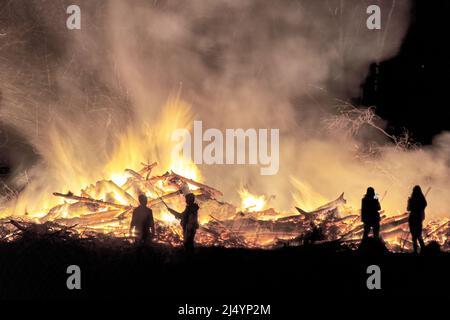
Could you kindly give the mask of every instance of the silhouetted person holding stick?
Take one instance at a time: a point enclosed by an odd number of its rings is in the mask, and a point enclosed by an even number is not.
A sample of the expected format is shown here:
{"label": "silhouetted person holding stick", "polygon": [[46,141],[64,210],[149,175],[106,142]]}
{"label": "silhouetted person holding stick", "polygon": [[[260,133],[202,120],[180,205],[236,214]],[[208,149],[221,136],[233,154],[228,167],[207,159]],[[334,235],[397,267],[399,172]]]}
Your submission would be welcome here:
{"label": "silhouetted person holding stick", "polygon": [[408,200],[407,209],[409,213],[409,219],[408,219],[410,231],[412,238],[414,250],[414,253],[417,253],[418,246],[417,242],[421,243],[420,244],[421,250],[423,250],[425,246],[422,236],[422,224],[425,217],[425,209],[427,205],[427,202],[423,194],[420,186],[416,185],[413,189],[412,193]]}
{"label": "silhouetted person holding stick", "polygon": [[199,206],[195,202],[195,195],[191,193],[185,194],[186,206],[185,210],[181,214],[167,206],[163,201],[167,208],[171,213],[177,217],[181,217],[181,225],[183,233],[183,240],[185,249],[191,251],[194,247],[194,240],[196,232],[199,227],[198,218],[198,214]]}
{"label": "silhouetted person holding stick", "polygon": [[381,207],[378,199],[375,193],[375,188],[369,187],[365,195],[362,200],[361,211],[361,217],[364,227],[363,241],[367,239],[371,229],[373,229],[373,234],[375,239],[379,239],[380,221],[380,213]]}
{"label": "silhouetted person holding stick", "polygon": [[134,228],[135,239],[136,243],[142,245],[146,243],[150,239],[154,237],[156,233],[155,228],[152,210],[147,207],[147,198],[145,194],[141,194],[139,197],[139,201],[140,205],[136,208],[133,211],[130,227],[130,233],[131,235]]}
{"label": "silhouetted person holding stick", "polygon": [[182,215],[181,221],[181,225],[183,229],[184,245],[186,249],[190,250],[194,248],[194,240],[196,232],[199,227],[198,218],[198,214],[199,206],[195,202],[195,198],[194,194],[190,193],[185,196],[186,202],[186,207]]}

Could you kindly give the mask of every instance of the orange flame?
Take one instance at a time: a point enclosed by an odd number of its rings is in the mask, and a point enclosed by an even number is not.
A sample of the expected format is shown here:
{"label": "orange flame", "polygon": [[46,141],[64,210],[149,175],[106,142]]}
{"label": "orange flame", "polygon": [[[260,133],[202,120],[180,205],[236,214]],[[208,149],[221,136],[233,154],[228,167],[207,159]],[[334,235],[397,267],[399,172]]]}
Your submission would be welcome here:
{"label": "orange flame", "polygon": [[265,196],[263,195],[258,196],[251,193],[244,187],[242,187],[238,192],[241,198],[241,209],[244,211],[250,212],[254,212],[261,211],[267,209],[267,201]]}

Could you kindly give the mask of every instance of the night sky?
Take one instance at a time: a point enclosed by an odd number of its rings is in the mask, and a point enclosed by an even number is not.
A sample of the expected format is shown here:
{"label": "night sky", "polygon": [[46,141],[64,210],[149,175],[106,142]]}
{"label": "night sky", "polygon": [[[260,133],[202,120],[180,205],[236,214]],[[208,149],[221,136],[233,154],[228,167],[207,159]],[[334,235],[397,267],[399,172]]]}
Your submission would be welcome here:
{"label": "night sky", "polygon": [[441,0],[433,1],[416,0],[414,3],[410,27],[398,55],[371,68],[371,72],[363,86],[362,105],[376,105],[378,115],[388,121],[388,132],[394,134],[401,134],[405,127],[412,134],[414,140],[423,144],[430,144],[433,136],[444,130],[450,130],[450,125],[448,108],[449,104],[450,50],[448,32],[448,14],[450,10],[450,1]]}
{"label": "night sky", "polygon": [[[355,97],[359,104],[366,106],[376,106],[376,113],[388,122],[387,132],[398,136],[406,129],[411,133],[414,140],[422,144],[428,144],[432,142],[433,136],[445,130],[450,130],[450,123],[448,114],[449,98],[450,89],[448,80],[450,76],[450,50],[448,44],[448,14],[450,10],[450,0],[437,0],[431,1],[415,0],[412,10],[410,27],[405,37],[399,53],[390,59],[382,62],[377,66],[372,64],[370,73],[362,85],[362,97]],[[7,160],[2,157],[0,161],[0,176],[9,171]],[[14,138],[14,131],[8,134]]]}

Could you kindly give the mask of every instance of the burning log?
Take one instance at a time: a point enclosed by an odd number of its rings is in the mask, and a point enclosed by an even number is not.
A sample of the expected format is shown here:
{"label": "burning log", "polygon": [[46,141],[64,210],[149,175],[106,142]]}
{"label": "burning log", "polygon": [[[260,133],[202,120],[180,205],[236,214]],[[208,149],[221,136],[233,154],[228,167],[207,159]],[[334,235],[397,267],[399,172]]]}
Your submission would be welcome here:
{"label": "burning log", "polygon": [[188,178],[186,178],[173,172],[172,171],[172,175],[177,178],[187,183],[195,186],[199,188],[204,190],[211,195],[212,198],[216,199],[224,195],[219,191],[215,189],[204,184],[200,183]]}
{"label": "burning log", "polygon": [[40,218],[40,222],[44,222],[58,218],[61,214],[63,212],[67,210],[70,204],[66,203],[59,205],[52,208],[44,217]]}
{"label": "burning log", "polygon": [[134,184],[141,181],[144,181],[144,178],[138,173],[131,169],[125,169],[125,172],[131,175],[123,185],[121,186],[122,190],[126,191],[127,190]]}
{"label": "burning log", "polygon": [[106,180],[101,180],[96,183],[95,186],[91,186],[85,190],[90,195],[94,195],[90,198],[98,198],[106,194],[106,198],[104,200],[108,202],[115,202],[116,199],[123,203],[129,204],[133,206],[138,206],[138,201],[134,198],[126,191],[120,187],[112,181]]}
{"label": "burning log", "polygon": [[380,232],[381,237],[386,239],[393,238],[404,238],[405,234],[409,234],[409,231],[404,229],[400,226],[392,229]]}
{"label": "burning log", "polygon": [[26,228],[16,221],[14,220],[10,220],[9,223],[16,227],[18,229],[22,231],[25,231],[26,229]]}
{"label": "burning log", "polygon": [[[90,203],[108,207],[113,207],[126,210],[133,208],[133,206],[129,205],[124,205],[106,201],[85,197],[79,196],[74,195],[70,192],[66,194],[59,193],[54,191],[53,195],[65,198],[82,202]],[[180,191],[176,191],[171,193],[164,195],[160,198],[154,199],[148,202],[148,206],[152,206],[161,202],[161,199],[167,199],[171,198],[180,194]]]}
{"label": "burning log", "polygon": [[450,224],[450,221],[448,221],[442,224],[434,230],[430,232],[425,235],[425,238],[432,236],[434,234],[438,233],[442,230],[447,226]]}
{"label": "burning log", "polygon": [[182,193],[179,191],[175,191],[173,192],[172,192],[162,196],[155,199],[150,200],[147,205],[148,206],[153,206],[161,202],[163,202],[163,200],[166,200],[180,195]]}
{"label": "burning log", "polygon": [[310,220],[314,219],[319,216],[326,214],[330,214],[334,215],[336,213],[336,209],[346,203],[346,201],[344,198],[344,193],[342,193],[337,199],[317,208],[312,211],[308,212],[298,207],[295,207],[300,215],[294,215],[281,218],[279,220],[283,220],[285,221],[293,219],[301,219]]}
{"label": "burning log", "polygon": [[[132,176],[132,177],[128,178],[124,185],[120,186],[123,190],[127,190],[136,182],[148,180],[150,174],[153,168],[157,166],[157,162],[153,162],[153,163],[149,165],[148,164],[140,163],[144,166],[142,169],[137,172],[131,169],[125,169],[125,172]],[[143,176],[145,175],[146,174],[145,180]]]}
{"label": "burning log", "polygon": [[342,192],[340,196],[335,200],[328,203],[322,206],[321,206],[314,210],[314,213],[318,214],[319,213],[322,211],[328,211],[331,209],[335,209],[338,207],[343,205],[347,202],[344,198],[344,192]]}
{"label": "burning log", "polygon": [[55,223],[47,222],[43,224],[30,223],[24,222],[20,222],[12,219],[8,222],[22,232],[22,235],[27,234],[37,236],[58,236],[65,233],[69,231],[73,231],[73,228],[77,225],[65,226],[61,226]]}
{"label": "burning log", "polygon": [[157,162],[154,162],[150,164],[141,163],[142,166],[143,164],[143,168],[138,172],[142,177],[145,174],[147,174],[147,178],[146,178],[148,181],[148,177],[151,172],[158,164]]}
{"label": "burning log", "polygon": [[382,223],[384,224],[391,223],[393,221],[398,221],[405,218],[409,217],[409,213],[405,213],[395,216],[393,216],[388,218],[382,219]]}
{"label": "burning log", "polygon": [[59,193],[54,191],[53,195],[56,196],[62,197],[67,199],[74,200],[82,202],[92,203],[107,207],[112,207],[126,210],[132,208],[132,206],[119,204],[96,199],[78,196],[72,195],[74,194],[70,192],[66,194]]}
{"label": "burning log", "polygon": [[118,216],[122,211],[120,210],[109,210],[107,211],[90,213],[79,217],[70,218],[66,218],[56,219],[55,222],[58,223],[66,225],[69,224],[76,224],[81,225],[90,224],[94,224],[98,222],[102,222],[107,219],[110,220]]}
{"label": "burning log", "polygon": [[138,180],[143,180],[144,178],[138,173],[131,169],[125,169],[125,172],[132,176],[134,178]]}

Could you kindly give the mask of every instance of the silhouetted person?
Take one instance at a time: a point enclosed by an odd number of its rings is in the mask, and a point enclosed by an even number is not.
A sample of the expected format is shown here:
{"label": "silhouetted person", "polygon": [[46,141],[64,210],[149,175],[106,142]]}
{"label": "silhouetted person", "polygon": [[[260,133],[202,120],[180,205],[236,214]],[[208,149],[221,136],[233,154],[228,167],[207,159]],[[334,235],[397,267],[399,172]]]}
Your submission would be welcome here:
{"label": "silhouetted person", "polygon": [[183,231],[184,245],[187,250],[190,250],[194,248],[194,240],[196,232],[199,227],[198,218],[198,214],[199,206],[195,202],[195,198],[194,194],[190,193],[185,195],[186,203],[186,207],[183,213],[182,212],[181,224]]}
{"label": "silhouetted person", "polygon": [[422,192],[421,188],[417,184],[413,189],[412,193],[408,200],[407,209],[409,213],[409,219],[408,219],[410,231],[412,236],[413,245],[414,249],[414,253],[417,253],[418,246],[417,242],[421,243],[420,244],[421,250],[423,250],[425,246],[422,236],[422,224],[425,217],[425,209],[427,205],[427,202]]}
{"label": "silhouetted person", "polygon": [[362,200],[361,211],[361,218],[364,225],[364,229],[363,240],[367,239],[371,229],[373,229],[374,238],[379,239],[380,221],[380,213],[381,207],[378,198],[376,197],[375,190],[371,187],[369,187],[365,195]]}
{"label": "silhouetted person", "polygon": [[147,207],[147,198],[144,194],[139,195],[139,200],[140,206],[134,209],[133,212],[130,227],[130,234],[134,230],[136,242],[138,244],[144,244],[156,234],[152,210]]}

